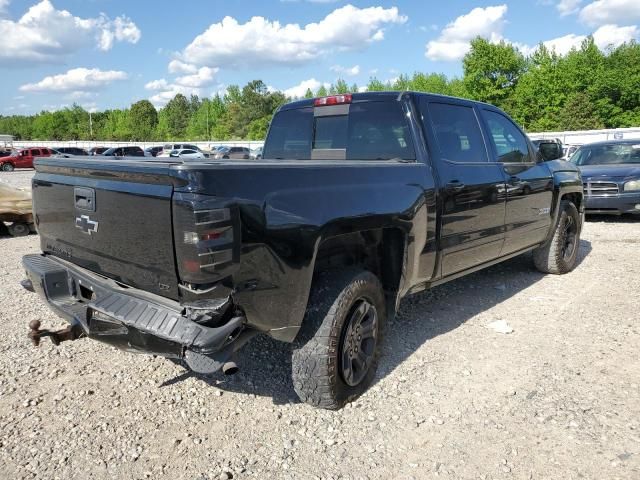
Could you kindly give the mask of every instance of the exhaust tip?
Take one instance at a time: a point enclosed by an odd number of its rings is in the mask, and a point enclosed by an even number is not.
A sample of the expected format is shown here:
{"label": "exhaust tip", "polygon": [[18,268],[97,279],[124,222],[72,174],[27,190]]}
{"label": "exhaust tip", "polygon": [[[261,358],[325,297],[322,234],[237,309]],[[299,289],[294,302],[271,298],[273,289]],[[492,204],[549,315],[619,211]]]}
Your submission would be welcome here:
{"label": "exhaust tip", "polygon": [[222,366],[222,370],[223,374],[228,375],[232,375],[236,374],[239,370],[239,368],[235,362],[231,361],[226,363]]}

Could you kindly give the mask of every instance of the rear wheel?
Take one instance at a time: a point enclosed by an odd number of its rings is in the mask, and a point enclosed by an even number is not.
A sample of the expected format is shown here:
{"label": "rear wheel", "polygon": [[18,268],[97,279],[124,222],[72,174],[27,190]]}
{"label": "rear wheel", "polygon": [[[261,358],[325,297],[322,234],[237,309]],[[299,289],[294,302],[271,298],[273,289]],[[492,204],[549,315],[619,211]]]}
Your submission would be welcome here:
{"label": "rear wheel", "polygon": [[323,273],[315,280],[304,322],[292,357],[292,372],[294,388],[300,399],[314,406],[329,409],[338,409],[364,392],[374,379],[377,367],[382,330],[385,320],[385,305],[383,289],[376,276],[367,271],[350,270],[343,272]]}
{"label": "rear wheel", "polygon": [[20,237],[29,235],[30,231],[29,225],[25,223],[21,223],[17,222],[19,223],[14,223],[9,226],[8,230],[11,235],[15,237]]}
{"label": "rear wheel", "polygon": [[576,267],[580,241],[581,226],[581,217],[575,205],[571,202],[566,200],[562,200],[560,206],[558,217],[553,236],[546,244],[534,250],[533,255],[534,263],[537,269],[544,273],[561,274],[568,273]]}
{"label": "rear wheel", "polygon": [[14,171],[14,165],[10,163],[4,163],[1,168],[3,172],[4,171],[7,172]]}

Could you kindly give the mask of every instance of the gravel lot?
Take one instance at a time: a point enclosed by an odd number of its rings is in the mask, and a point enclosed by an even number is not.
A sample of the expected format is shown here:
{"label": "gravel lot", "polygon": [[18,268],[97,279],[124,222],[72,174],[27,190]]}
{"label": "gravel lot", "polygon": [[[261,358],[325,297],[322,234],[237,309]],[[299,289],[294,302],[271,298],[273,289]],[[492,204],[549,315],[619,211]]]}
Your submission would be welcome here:
{"label": "gravel lot", "polygon": [[[531,479],[640,479],[640,329],[637,312],[640,298],[640,219],[595,219],[589,220],[583,233],[580,264],[574,272],[563,277],[541,275],[532,269],[530,258],[521,257],[405,300],[397,318],[390,325],[376,384],[365,396],[339,412],[319,411],[297,401],[290,382],[290,347],[262,337],[247,345],[239,358],[240,373],[233,377],[198,378],[166,359],[125,353],[86,339],[55,347],[46,339],[39,349],[31,346],[26,336],[28,321],[41,318],[45,326],[64,326],[34,295],[20,289],[22,255],[39,251],[38,237],[0,238],[2,250],[0,304],[0,478],[12,479],[33,478],[54,479],[168,478],[175,479],[376,479],[380,478]],[[31,172],[0,174],[0,180],[28,186]],[[496,320],[506,320],[514,331],[504,335],[485,327]]]}

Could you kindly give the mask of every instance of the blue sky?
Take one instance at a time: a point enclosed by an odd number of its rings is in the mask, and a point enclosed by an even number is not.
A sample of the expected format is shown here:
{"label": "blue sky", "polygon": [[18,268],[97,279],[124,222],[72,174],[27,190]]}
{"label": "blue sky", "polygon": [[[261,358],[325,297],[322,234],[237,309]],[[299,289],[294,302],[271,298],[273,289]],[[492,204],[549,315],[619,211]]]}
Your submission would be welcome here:
{"label": "blue sky", "polygon": [[431,1],[247,0],[185,0],[178,2],[159,0],[0,0],[0,114],[31,113],[45,109],[61,108],[75,102],[89,109],[123,108],[144,97],[160,107],[177,92],[207,96],[224,91],[226,86],[261,79],[270,87],[293,95],[343,77],[349,84],[365,85],[372,75],[384,81],[414,71],[441,72],[451,76],[461,74],[461,60],[471,38],[480,35],[495,41],[507,40],[528,54],[541,41],[563,54],[591,33],[600,47],[640,38],[640,0],[591,0]]}

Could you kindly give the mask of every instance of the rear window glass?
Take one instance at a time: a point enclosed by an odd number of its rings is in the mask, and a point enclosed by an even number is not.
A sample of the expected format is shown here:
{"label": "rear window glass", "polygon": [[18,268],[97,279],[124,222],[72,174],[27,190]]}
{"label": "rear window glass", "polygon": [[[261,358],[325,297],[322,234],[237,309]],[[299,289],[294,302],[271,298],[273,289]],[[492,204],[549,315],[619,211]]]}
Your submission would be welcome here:
{"label": "rear window glass", "polygon": [[[415,160],[415,153],[407,119],[399,102],[364,102],[349,105],[349,115],[323,116],[314,117],[313,108],[307,108],[280,112],[274,118],[264,150],[264,159],[309,159],[313,148],[315,159],[323,159],[322,150],[345,149],[345,160],[389,160],[394,159]],[[328,160],[336,157],[328,154]]]}
{"label": "rear window glass", "polygon": [[304,160],[308,160],[311,156],[311,152],[313,121],[313,108],[305,108],[303,109],[285,110],[278,113],[274,116],[265,145],[264,157],[268,159],[274,159],[291,160],[295,159]]}

